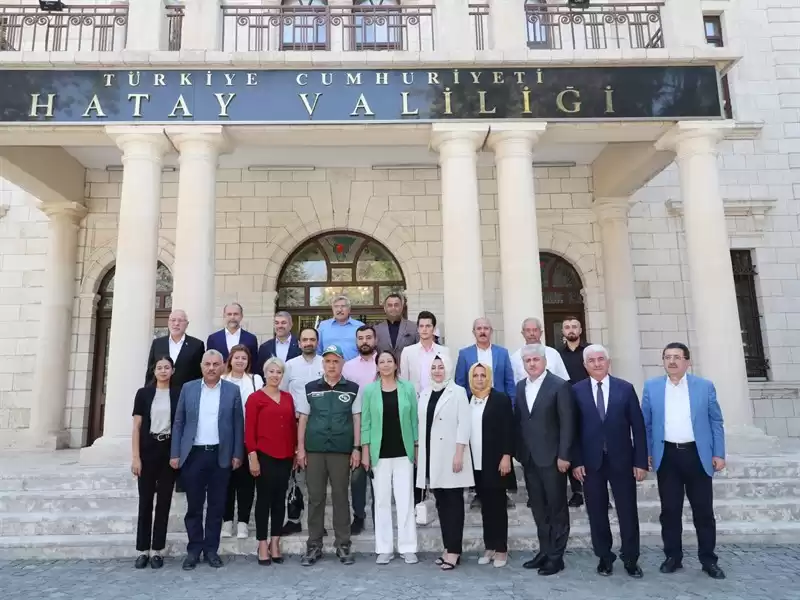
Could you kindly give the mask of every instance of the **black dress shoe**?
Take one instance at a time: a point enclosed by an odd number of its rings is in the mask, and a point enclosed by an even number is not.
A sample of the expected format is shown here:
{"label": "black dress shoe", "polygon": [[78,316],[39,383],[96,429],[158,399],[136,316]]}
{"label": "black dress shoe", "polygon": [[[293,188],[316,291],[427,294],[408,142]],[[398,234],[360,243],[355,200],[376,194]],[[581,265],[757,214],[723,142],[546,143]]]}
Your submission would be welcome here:
{"label": "black dress shoe", "polygon": [[682,568],[682,562],[679,560],[672,557],[668,557],[661,565],[659,570],[662,573],[668,574],[673,573],[677,570]]}
{"label": "black dress shoe", "polygon": [[601,558],[596,569],[597,573],[603,576],[609,576],[613,574],[613,560],[610,558]]}
{"label": "black dress shoe", "polygon": [[723,570],[715,563],[711,563],[703,565],[702,569],[706,574],[713,579],[725,579],[726,576]]}
{"label": "black dress shoe", "polygon": [[150,563],[152,569],[159,569],[163,567],[164,563],[163,557],[160,555],[154,555],[151,559]]}
{"label": "black dress shoe", "polygon": [[556,574],[565,569],[563,559],[560,559],[556,561],[548,560],[538,571],[539,576],[548,576]]}
{"label": "black dress shoe", "polygon": [[135,562],[135,569],[144,569],[148,564],[150,559],[149,555],[145,554],[140,554],[137,558]]}
{"label": "black dress shoe", "polygon": [[623,565],[628,575],[633,578],[643,578],[643,573],[641,569],[636,562],[628,562]]}
{"label": "black dress shoe", "polygon": [[199,561],[199,557],[194,555],[188,555],[184,560],[182,565],[182,569],[186,571],[193,570],[195,569]]}
{"label": "black dress shoe", "polygon": [[351,526],[351,535],[353,536],[358,535],[362,533],[364,528],[364,519],[359,517],[354,517]]}
{"label": "black dress shoe", "polygon": [[287,521],[284,525],[281,532],[281,537],[290,535],[302,532],[302,526],[300,522]]}
{"label": "black dress shoe", "polygon": [[581,507],[584,503],[583,493],[573,493],[571,497],[568,502],[568,506],[572,508],[576,508]]}
{"label": "black dress shoe", "polygon": [[532,559],[523,563],[523,568],[528,569],[538,569],[542,567],[547,561],[546,555],[539,553]]}
{"label": "black dress shoe", "polygon": [[217,553],[207,553],[205,557],[207,564],[213,568],[220,568],[224,566],[223,561]]}

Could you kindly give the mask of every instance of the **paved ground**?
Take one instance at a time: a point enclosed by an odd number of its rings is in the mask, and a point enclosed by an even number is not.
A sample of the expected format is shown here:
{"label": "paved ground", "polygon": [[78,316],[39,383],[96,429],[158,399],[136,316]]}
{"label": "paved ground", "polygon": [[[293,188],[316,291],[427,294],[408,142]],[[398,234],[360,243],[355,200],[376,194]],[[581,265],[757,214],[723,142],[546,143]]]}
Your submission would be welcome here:
{"label": "paved ground", "polygon": [[742,547],[729,546],[720,549],[720,563],[729,574],[726,581],[713,581],[700,571],[696,558],[685,559],[683,571],[673,575],[661,575],[657,570],[662,555],[655,549],[645,550],[641,562],[646,577],[639,581],[629,579],[619,565],[613,577],[603,578],[594,573],[595,559],[586,551],[571,552],[567,558],[567,570],[554,577],[543,578],[520,567],[525,558],[517,554],[505,570],[478,566],[474,555],[453,573],[441,573],[431,562],[433,557],[426,555],[418,566],[407,566],[398,561],[382,568],[374,564],[374,556],[358,556],[355,566],[345,567],[329,556],[313,568],[301,568],[295,556],[281,566],[259,567],[253,558],[226,558],[226,567],[217,572],[202,564],[194,573],[183,573],[178,559],[170,559],[161,571],[135,571],[130,561],[104,561],[0,562],[0,589],[3,597],[18,600],[103,600],[112,599],[139,600],[159,599],[228,600],[268,598],[276,600],[427,600],[439,598],[457,600],[484,600],[494,598],[537,600],[694,600],[798,600],[800,596],[800,546]]}

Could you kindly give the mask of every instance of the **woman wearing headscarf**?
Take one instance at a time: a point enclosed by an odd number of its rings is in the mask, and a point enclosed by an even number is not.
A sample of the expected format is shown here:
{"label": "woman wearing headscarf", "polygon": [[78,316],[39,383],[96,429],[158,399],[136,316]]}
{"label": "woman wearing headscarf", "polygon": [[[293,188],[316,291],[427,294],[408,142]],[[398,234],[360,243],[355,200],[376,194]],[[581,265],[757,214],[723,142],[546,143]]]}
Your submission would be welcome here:
{"label": "woman wearing headscarf", "polygon": [[443,570],[453,570],[460,562],[465,514],[463,489],[475,485],[471,457],[469,450],[471,419],[470,407],[464,389],[453,381],[453,368],[448,355],[439,355],[431,362],[431,386],[420,394],[418,410],[420,441],[419,440],[417,487],[430,489],[434,494],[443,539],[444,553],[435,561]]}
{"label": "woman wearing headscarf", "polygon": [[492,368],[477,362],[469,369],[468,380],[471,391],[470,407],[471,417],[470,451],[473,463],[476,492],[481,499],[481,511],[485,552],[478,562],[485,565],[491,563],[496,567],[504,567],[507,563],[508,519],[506,497],[512,478],[512,463],[514,426],[511,400],[507,395],[492,388]]}

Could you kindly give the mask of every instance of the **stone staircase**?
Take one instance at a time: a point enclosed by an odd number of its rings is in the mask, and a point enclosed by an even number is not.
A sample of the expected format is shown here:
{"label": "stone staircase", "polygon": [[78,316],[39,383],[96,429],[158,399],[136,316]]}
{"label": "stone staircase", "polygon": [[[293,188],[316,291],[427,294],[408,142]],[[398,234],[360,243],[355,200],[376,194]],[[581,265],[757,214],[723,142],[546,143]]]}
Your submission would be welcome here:
{"label": "stone staircase", "polygon": [[[46,455],[20,454],[21,460],[0,459],[0,559],[41,558],[102,558],[134,556],[137,498],[136,483],[125,467],[86,467],[78,464],[76,454],[68,450]],[[720,543],[800,543],[800,454],[786,453],[773,456],[731,456],[726,470],[715,478],[715,508]],[[639,512],[643,545],[660,546],[659,503],[655,478],[651,476],[639,485]],[[535,524],[525,504],[527,498],[524,486],[520,481],[520,490],[514,497],[517,506],[509,511],[509,542],[512,550],[531,550],[536,542]],[[167,552],[174,555],[183,554],[186,541],[183,524],[186,497],[176,493],[172,505]],[[585,509],[571,509],[571,547],[589,546],[589,527]],[[480,512],[467,510],[465,529],[465,551],[482,549]],[[438,521],[419,529],[420,552],[437,551],[441,548]],[[257,545],[252,534],[248,540],[224,539],[221,548],[222,553],[253,554]],[[374,536],[369,522],[366,531],[353,539],[355,552],[374,552]],[[286,554],[299,554],[305,549],[305,522],[304,533],[284,538],[282,544]],[[684,515],[686,544],[695,543],[688,504]],[[328,545],[332,544],[331,506],[326,507],[326,525],[331,533],[325,540]],[[617,515],[611,510],[612,529]]]}

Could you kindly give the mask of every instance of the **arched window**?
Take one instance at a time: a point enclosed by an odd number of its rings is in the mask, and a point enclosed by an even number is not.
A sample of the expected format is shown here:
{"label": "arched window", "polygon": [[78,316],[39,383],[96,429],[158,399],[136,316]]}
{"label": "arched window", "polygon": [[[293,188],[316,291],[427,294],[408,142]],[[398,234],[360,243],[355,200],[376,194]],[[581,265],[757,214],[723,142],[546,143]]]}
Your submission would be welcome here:
{"label": "arched window", "polygon": [[283,0],[281,15],[281,50],[324,50],[328,49],[329,34],[328,30],[329,20],[326,0]]}
{"label": "arched window", "polygon": [[404,23],[398,0],[355,0],[353,9],[354,17],[354,41],[357,50],[387,50],[402,49],[404,37]]}
{"label": "arched window", "polygon": [[540,252],[540,261],[544,315],[545,337],[548,344],[555,346],[561,344],[561,324],[564,319],[571,316],[579,319],[583,327],[585,338],[586,332],[585,311],[582,294],[583,284],[579,275],[571,264],[557,255],[545,252]]}
{"label": "arched window", "polygon": [[296,327],[314,326],[317,318],[321,320],[330,318],[330,302],[336,295],[344,294],[351,300],[353,317],[375,323],[384,317],[382,302],[389,293],[405,290],[405,282],[399,263],[384,246],[370,238],[353,232],[334,232],[311,239],[295,250],[286,262],[279,277],[276,310],[286,310],[293,314]]}

